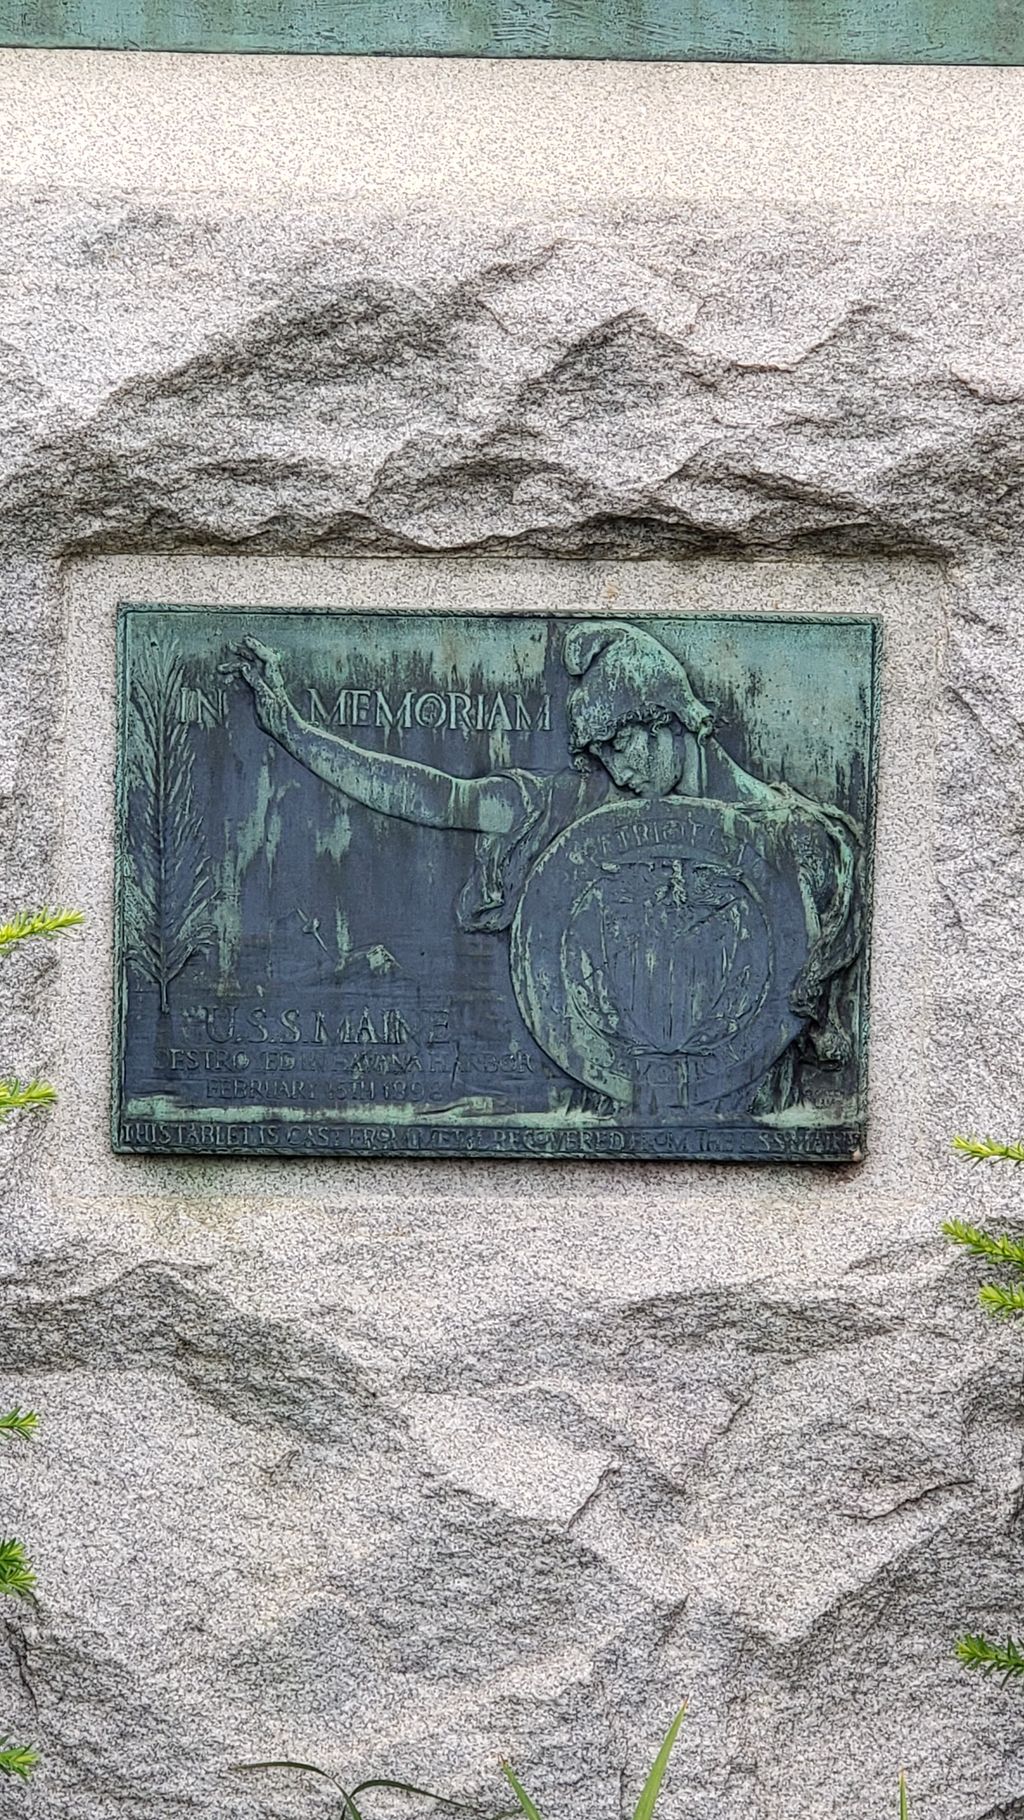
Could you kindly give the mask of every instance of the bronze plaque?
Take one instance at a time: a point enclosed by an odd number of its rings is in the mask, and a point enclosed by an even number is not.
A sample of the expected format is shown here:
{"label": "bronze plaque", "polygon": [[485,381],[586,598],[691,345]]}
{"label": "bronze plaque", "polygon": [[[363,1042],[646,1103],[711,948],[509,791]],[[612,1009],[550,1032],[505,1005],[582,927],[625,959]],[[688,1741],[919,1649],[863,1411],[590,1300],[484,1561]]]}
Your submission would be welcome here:
{"label": "bronze plaque", "polygon": [[338,1155],[855,1161],[862,1153],[865,1117],[868,927],[880,630],[872,617],[645,615],[635,618],[224,609],[131,605],[121,608],[115,1149],[233,1156]]}
{"label": "bronze plaque", "polygon": [[717,0],[714,6],[671,0],[493,0],[431,0],[431,4],[397,4],[395,0],[0,0],[0,45],[154,51],[317,53],[357,55],[772,62],[1020,65],[1024,60],[1024,20],[1019,6],[987,0],[815,0],[784,6],[777,0]]}

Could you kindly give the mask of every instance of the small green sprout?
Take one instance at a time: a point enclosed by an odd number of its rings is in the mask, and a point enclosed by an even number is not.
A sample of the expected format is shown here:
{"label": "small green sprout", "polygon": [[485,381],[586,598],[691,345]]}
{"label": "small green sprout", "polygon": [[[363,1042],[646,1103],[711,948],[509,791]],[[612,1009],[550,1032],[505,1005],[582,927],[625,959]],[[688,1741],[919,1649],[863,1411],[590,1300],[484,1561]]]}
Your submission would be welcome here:
{"label": "small green sprout", "polygon": [[24,1082],[13,1078],[0,1081],[0,1119],[16,1110],[33,1109],[51,1105],[56,1101],[56,1092],[52,1085],[37,1079]]}
{"label": "small green sprout", "polygon": [[34,1748],[15,1745],[8,1740],[0,1738],[0,1776],[16,1777],[26,1782],[39,1761],[39,1754]]}
{"label": "small green sprout", "polygon": [[8,1433],[26,1440],[34,1438],[38,1429],[38,1415],[32,1411],[23,1411],[17,1407],[0,1415],[0,1433]]}
{"label": "small green sprout", "polygon": [[995,1644],[981,1635],[967,1635],[959,1640],[956,1646],[956,1655],[963,1665],[973,1671],[1001,1677],[1004,1685],[1011,1680],[1024,1677],[1024,1648],[1010,1636],[1004,1645]]}
{"label": "small green sprout", "polygon": [[0,953],[27,940],[39,938],[50,939],[84,922],[83,914],[76,910],[61,908],[50,909],[45,907],[38,910],[17,912],[9,919],[0,925]]}
{"label": "small green sprout", "polygon": [[0,1594],[24,1598],[31,1594],[37,1583],[36,1576],[26,1556],[23,1543],[14,1538],[0,1539]]}

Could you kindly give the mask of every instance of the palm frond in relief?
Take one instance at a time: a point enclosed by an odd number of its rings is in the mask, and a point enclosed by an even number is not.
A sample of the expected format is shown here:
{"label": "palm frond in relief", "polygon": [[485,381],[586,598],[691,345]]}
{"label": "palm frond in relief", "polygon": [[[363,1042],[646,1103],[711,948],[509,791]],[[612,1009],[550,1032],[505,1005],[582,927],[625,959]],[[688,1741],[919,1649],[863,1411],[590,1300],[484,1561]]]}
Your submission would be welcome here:
{"label": "palm frond in relief", "polygon": [[192,744],[179,708],[188,680],[176,646],[151,651],[138,665],[130,689],[129,849],[132,857],[125,892],[126,947],[131,962],[159,989],[161,1011],[167,1012],[169,988],[193,956],[205,950],[213,939],[212,911],[215,895],[201,819],[194,806]]}

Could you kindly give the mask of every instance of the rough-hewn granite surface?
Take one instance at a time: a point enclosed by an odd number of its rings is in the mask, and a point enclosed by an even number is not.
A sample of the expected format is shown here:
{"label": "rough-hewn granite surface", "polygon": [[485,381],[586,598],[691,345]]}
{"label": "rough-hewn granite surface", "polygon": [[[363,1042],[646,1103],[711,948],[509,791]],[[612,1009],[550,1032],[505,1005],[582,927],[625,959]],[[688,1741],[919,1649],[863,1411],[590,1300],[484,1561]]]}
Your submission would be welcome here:
{"label": "rough-hewn granite surface", "polygon": [[[0,1792],[0,1810],[58,1820],[290,1817],[333,1811],[315,1789],[232,1781],[224,1765],[252,1753],[319,1757],[348,1774],[401,1772],[470,1798],[497,1799],[496,1758],[510,1751],[551,1815],[580,1820],[623,1812],[679,1695],[693,1698],[664,1813],[685,1820],[881,1820],[905,1763],[923,1820],[1013,1820],[1024,1815],[1024,1706],[960,1673],[949,1652],[959,1626],[1005,1627],[1022,1616],[1021,1340],[975,1316],[972,1273],[935,1236],[951,1207],[996,1216],[1017,1206],[1012,1177],[972,1175],[928,1154],[958,1124],[1010,1129],[1020,1120],[1024,749],[1024,254],[1018,222],[845,230],[830,218],[671,212],[535,223],[348,218],[343,208],[77,196],[11,195],[0,217],[0,606],[5,620],[0,779],[5,904],[42,895],[60,863],[63,664],[60,558],[98,552],[473,553],[700,557],[913,552],[936,560],[953,609],[943,665],[935,935],[921,947],[931,1006],[919,1129],[892,1137],[886,1193],[865,1194],[852,1174],[646,1169],[339,1164],[308,1200],[275,1194],[269,1169],[221,1203],[215,1164],[124,1165],[120,1195],[89,1204],[53,1170],[45,1120],[2,1131],[0,1394],[40,1407],[41,1445],[0,1463],[1,1523],[30,1541],[44,1587],[39,1611],[0,1619],[1,1707],[13,1733],[39,1738],[47,1763],[31,1793]],[[61,1070],[53,953],[6,963],[3,1058]]]}

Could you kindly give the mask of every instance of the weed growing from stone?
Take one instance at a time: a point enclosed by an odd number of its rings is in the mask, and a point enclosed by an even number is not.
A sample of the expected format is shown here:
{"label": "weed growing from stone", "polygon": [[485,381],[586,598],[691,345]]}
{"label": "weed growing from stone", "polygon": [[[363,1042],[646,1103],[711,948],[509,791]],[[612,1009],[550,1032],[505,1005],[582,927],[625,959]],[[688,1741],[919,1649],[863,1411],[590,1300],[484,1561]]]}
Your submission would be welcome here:
{"label": "weed growing from stone", "polygon": [[[28,1599],[36,1584],[36,1578],[21,1542],[13,1538],[0,1538],[0,1596]],[[0,1734],[0,1776],[26,1780],[39,1759],[34,1747],[17,1744]],[[16,1408],[0,1415],[0,1433],[26,1441],[33,1438],[38,1420],[34,1413]]]}
{"label": "weed growing from stone", "polygon": [[[84,921],[81,913],[72,909],[45,909],[18,912],[0,926],[0,955],[30,939],[51,939]],[[37,1581],[23,1544],[17,1538],[0,1538],[0,1596],[29,1599],[32,1595]],[[0,1079],[0,1120],[17,1110],[36,1109],[53,1103],[56,1097],[55,1088],[37,1078],[22,1082],[16,1078]],[[39,1759],[34,1747],[17,1744],[0,1734],[0,1776],[27,1780]],[[0,1415],[0,1435],[29,1442],[37,1429],[37,1414],[16,1407]]]}
{"label": "weed growing from stone", "polygon": [[[1024,1241],[1005,1234],[992,1234],[963,1220],[953,1219],[943,1225],[944,1236],[970,1256],[1008,1272],[1024,1272]],[[968,1634],[957,1640],[956,1653],[961,1663],[970,1670],[1002,1677],[1003,1684],[1024,1677],[1024,1647],[1010,1635],[1002,1645],[980,1634]],[[1012,1318],[1024,1313],[1024,1280],[1012,1277],[1009,1281],[988,1281],[979,1288],[979,1303],[986,1313],[996,1318]],[[960,1155],[974,1162],[1000,1162],[1016,1164],[1024,1162],[1024,1144],[1001,1142],[985,1138],[956,1137],[952,1147]]]}
{"label": "weed growing from stone", "polygon": [[364,1820],[356,1799],[373,1790],[383,1790],[418,1797],[445,1808],[476,1816],[478,1820],[511,1820],[516,1810],[503,1810],[495,1812],[439,1795],[435,1792],[398,1779],[384,1778],[365,1779],[348,1788],[331,1772],[318,1765],[291,1759],[277,1759],[233,1764],[229,1766],[232,1773],[245,1774],[250,1772],[281,1771],[309,1774],[329,1783],[336,1789],[341,1797],[337,1820]]}
{"label": "weed growing from stone", "polygon": [[[515,1795],[518,1808],[492,1813],[472,1805],[452,1800],[404,1781],[384,1778],[360,1781],[348,1791],[338,1778],[319,1766],[295,1760],[282,1759],[230,1765],[234,1773],[280,1770],[311,1774],[332,1784],[341,1797],[336,1820],[364,1820],[357,1800],[365,1793],[378,1789],[420,1797],[446,1808],[477,1816],[481,1820],[543,1820],[540,1811],[507,1760],[502,1762],[501,1769]],[[654,1809],[666,1772],[673,1747],[687,1709],[685,1702],[670,1724],[633,1812],[632,1820],[653,1820]],[[899,1820],[910,1820],[909,1796],[905,1777],[901,1771],[899,1779]]]}
{"label": "weed growing from stone", "polygon": [[84,919],[82,913],[76,910],[43,908],[36,911],[18,911],[6,922],[0,925],[0,954],[18,944],[32,938],[52,938],[82,923]]}
{"label": "weed growing from stone", "polygon": [[[653,1811],[665,1774],[673,1746],[687,1709],[685,1702],[673,1719],[646,1780],[633,1814],[633,1820],[652,1820]],[[539,1810],[518,1779],[510,1764],[506,1762],[501,1767],[527,1820],[542,1820]]]}
{"label": "weed growing from stone", "polygon": [[[312,1774],[329,1782],[337,1789],[341,1797],[337,1820],[363,1820],[358,1801],[366,1792],[382,1790],[419,1797],[446,1808],[477,1816],[479,1820],[514,1820],[520,1811],[529,1820],[541,1820],[540,1814],[508,1762],[503,1762],[501,1768],[516,1797],[519,1808],[492,1813],[473,1805],[449,1799],[424,1788],[399,1780],[384,1778],[364,1780],[347,1789],[333,1774],[316,1765],[293,1760],[269,1760],[230,1766],[236,1772],[282,1770]],[[670,1725],[634,1810],[633,1820],[652,1820],[654,1806],[686,1708],[685,1703]]]}
{"label": "weed growing from stone", "polygon": [[[5,954],[18,945],[32,939],[52,939],[83,922],[82,912],[64,908],[44,908],[33,911],[19,911],[0,926],[0,955]],[[52,1104],[56,1097],[54,1087],[36,1077],[25,1081],[11,1077],[0,1080],[0,1119],[14,1111],[40,1108]]]}

